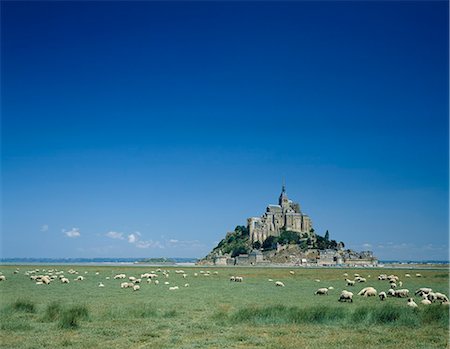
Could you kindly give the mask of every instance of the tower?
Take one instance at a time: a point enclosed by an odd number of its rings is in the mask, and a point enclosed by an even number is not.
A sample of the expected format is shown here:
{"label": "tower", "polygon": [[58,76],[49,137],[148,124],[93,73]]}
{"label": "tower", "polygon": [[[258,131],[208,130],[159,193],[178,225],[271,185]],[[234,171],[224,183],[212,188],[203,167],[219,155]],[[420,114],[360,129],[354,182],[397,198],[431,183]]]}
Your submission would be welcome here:
{"label": "tower", "polygon": [[286,193],[285,187],[284,180],[283,181],[282,190],[279,199],[279,205],[281,206],[283,210],[287,209],[289,206],[289,201],[288,197]]}

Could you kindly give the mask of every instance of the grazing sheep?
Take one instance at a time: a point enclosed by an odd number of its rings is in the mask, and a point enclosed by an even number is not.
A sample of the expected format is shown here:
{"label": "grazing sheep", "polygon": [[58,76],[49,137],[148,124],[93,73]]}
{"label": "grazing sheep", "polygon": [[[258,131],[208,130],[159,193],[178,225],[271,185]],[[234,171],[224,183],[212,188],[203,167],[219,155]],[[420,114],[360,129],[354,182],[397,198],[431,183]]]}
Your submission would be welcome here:
{"label": "grazing sheep", "polygon": [[395,296],[400,298],[404,298],[409,297],[409,290],[407,289],[398,289],[400,290],[395,290]]}
{"label": "grazing sheep", "polygon": [[243,282],[243,277],[237,276],[235,278],[236,283],[237,282]]}
{"label": "grazing sheep", "polygon": [[177,286],[172,286],[174,287],[169,287],[169,290],[177,290],[180,288]]}
{"label": "grazing sheep", "polygon": [[393,289],[389,289],[387,292],[387,295],[390,296],[395,296],[395,291]]}
{"label": "grazing sheep", "polygon": [[81,276],[79,276],[75,279],[73,280],[78,281],[83,281],[84,279],[84,277],[80,275]]}
{"label": "grazing sheep", "polygon": [[292,275],[296,274],[295,273],[295,272],[291,270],[291,271],[288,272]]}
{"label": "grazing sheep", "polygon": [[365,297],[376,296],[377,294],[377,292],[375,288],[371,287],[365,287],[367,288],[363,288],[358,294],[359,295],[361,295]]}
{"label": "grazing sheep", "polygon": [[421,299],[423,300],[419,303],[426,305],[428,305],[432,304],[430,300],[426,299]]}
{"label": "grazing sheep", "polygon": [[171,282],[166,282],[168,281],[164,282],[165,285],[169,285],[170,283]]}
{"label": "grazing sheep", "polygon": [[403,285],[402,281],[399,281],[398,284],[399,287],[402,287]]}
{"label": "grazing sheep", "polygon": [[357,277],[354,279],[358,282],[363,283],[361,282],[366,282],[367,280],[365,278],[361,277]]}
{"label": "grazing sheep", "polygon": [[6,279],[7,278],[3,275],[0,275],[0,281],[5,281]]}
{"label": "grazing sheep", "polygon": [[382,291],[384,292],[380,292],[379,295],[379,297],[381,301],[385,300],[387,297],[386,292]]}
{"label": "grazing sheep", "polygon": [[140,286],[135,284],[136,285],[133,285],[132,289],[133,287],[133,291],[137,291],[140,290]]}
{"label": "grazing sheep", "polygon": [[60,279],[61,283],[69,283],[69,279],[64,277]]}
{"label": "grazing sheep", "polygon": [[98,287],[105,287],[105,285],[103,283],[99,282]]}
{"label": "grazing sheep", "polygon": [[432,290],[431,288],[427,288],[423,287],[425,288],[419,288],[419,289],[415,291],[415,295],[417,295],[421,297],[424,295],[426,295],[433,291]]}
{"label": "grazing sheep", "polygon": [[418,307],[418,306],[413,299],[414,298],[409,298],[407,302],[407,305],[414,308]]}
{"label": "grazing sheep", "polygon": [[235,276],[230,276],[230,280],[229,278],[230,282],[235,282],[236,281]]}
{"label": "grazing sheep", "polygon": [[275,284],[275,286],[281,287],[285,287],[284,283],[280,281],[276,281]]}
{"label": "grazing sheep", "polygon": [[417,277],[421,277],[423,276],[419,273],[416,273],[415,276]]}
{"label": "grazing sheep", "polygon": [[182,274],[183,279],[184,278],[187,278],[187,274]]}
{"label": "grazing sheep", "polygon": [[448,297],[444,294],[437,292],[435,293],[436,301],[446,302],[450,302],[449,301]]}
{"label": "grazing sheep", "polygon": [[328,289],[326,288],[320,288],[314,293],[317,295],[328,295]]}
{"label": "grazing sheep", "polygon": [[406,275],[405,273],[405,277],[406,277],[410,278],[411,276],[411,275],[407,273]]}
{"label": "grazing sheep", "polygon": [[343,276],[348,277],[348,273],[344,273]]}
{"label": "grazing sheep", "polygon": [[122,282],[120,285],[121,288],[128,288],[128,282]]}
{"label": "grazing sheep", "polygon": [[320,282],[320,279],[315,279],[315,282]]}
{"label": "grazing sheep", "polygon": [[185,287],[189,287],[190,286],[189,283],[187,283],[183,286]]}
{"label": "grazing sheep", "polygon": [[345,279],[346,283],[347,281],[347,286],[354,286],[355,285],[355,281],[353,280]]}
{"label": "grazing sheep", "polygon": [[329,286],[328,289],[329,290],[334,290],[334,287],[333,286]]}
{"label": "grazing sheep", "polygon": [[154,281],[155,285],[158,285],[160,283],[158,282],[160,281],[156,280]]}
{"label": "grazing sheep", "polygon": [[273,282],[273,279],[269,278],[268,280],[269,282]]}
{"label": "grazing sheep", "polygon": [[136,279],[136,277],[130,276],[129,279],[129,281],[134,282]]}
{"label": "grazing sheep", "polygon": [[344,289],[341,293],[340,298],[337,300],[341,302],[348,301],[353,302],[352,296],[353,298],[353,293],[345,290]]}
{"label": "grazing sheep", "polygon": [[114,276],[114,279],[125,279],[126,277],[126,275],[124,274],[118,274]]}
{"label": "grazing sheep", "polygon": [[390,283],[390,288],[394,289],[397,288],[397,287],[396,283]]}

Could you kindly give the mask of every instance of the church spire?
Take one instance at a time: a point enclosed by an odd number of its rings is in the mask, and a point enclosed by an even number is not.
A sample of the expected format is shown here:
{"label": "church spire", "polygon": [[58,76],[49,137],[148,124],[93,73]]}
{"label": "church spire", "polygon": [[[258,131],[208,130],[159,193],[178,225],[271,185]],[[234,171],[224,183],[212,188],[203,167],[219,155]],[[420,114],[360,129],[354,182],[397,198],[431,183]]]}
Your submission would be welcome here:
{"label": "church spire", "polygon": [[282,184],[282,193],[285,193],[286,189],[285,191],[285,180],[283,177]]}

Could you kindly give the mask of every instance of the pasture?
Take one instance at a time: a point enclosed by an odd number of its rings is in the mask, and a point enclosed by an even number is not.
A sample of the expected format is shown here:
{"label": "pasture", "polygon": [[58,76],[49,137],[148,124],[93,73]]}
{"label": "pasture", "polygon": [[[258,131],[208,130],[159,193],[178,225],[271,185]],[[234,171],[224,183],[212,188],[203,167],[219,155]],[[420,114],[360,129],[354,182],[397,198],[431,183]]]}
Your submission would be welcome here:
{"label": "pasture", "polygon": [[[422,305],[418,296],[414,296],[414,291],[420,287],[430,287],[434,291],[449,294],[449,270],[363,269],[243,268],[119,266],[12,266],[0,265],[0,270],[7,280],[0,282],[0,348],[256,348],[409,348],[449,348],[448,328],[449,306],[440,304]],[[364,297],[356,295],[363,287],[372,286],[379,292],[389,290],[389,282],[376,279],[380,273],[397,275],[418,304],[418,308],[407,307],[407,299],[389,297],[383,302],[377,297]],[[71,281],[67,284],[60,283],[59,276],[48,285],[38,285],[25,272],[40,269],[36,274],[45,274],[49,270],[60,271]],[[142,278],[139,291],[119,286],[131,276],[140,278],[141,274],[153,272],[159,276],[149,283]],[[366,278],[367,282],[346,286],[344,272],[353,280],[355,272]],[[339,295],[344,288],[354,293],[353,303],[338,302]],[[327,295],[314,295],[316,289],[332,286]],[[243,276],[243,282],[230,282],[230,276]],[[113,279],[119,272],[126,274],[127,279]],[[286,287],[275,287],[275,281],[281,281]],[[175,271],[181,269],[188,275],[184,277]],[[77,276],[84,276],[84,281],[73,281]],[[69,274],[68,269],[75,269],[79,274]],[[168,270],[168,279],[162,274],[162,270]],[[168,290],[176,285],[180,289]]]}

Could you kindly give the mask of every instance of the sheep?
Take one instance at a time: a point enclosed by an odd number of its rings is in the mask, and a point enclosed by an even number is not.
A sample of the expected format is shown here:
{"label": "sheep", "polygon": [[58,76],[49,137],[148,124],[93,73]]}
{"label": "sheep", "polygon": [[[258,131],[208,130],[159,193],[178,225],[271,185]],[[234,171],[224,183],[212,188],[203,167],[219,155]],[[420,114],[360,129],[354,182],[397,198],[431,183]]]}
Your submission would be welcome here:
{"label": "sheep", "polygon": [[405,277],[406,277],[410,278],[411,276],[411,275],[407,273],[406,275],[405,273]]}
{"label": "sheep", "polygon": [[361,277],[357,277],[354,279],[358,282],[363,283],[361,282],[366,282],[367,280],[365,278]]}
{"label": "sheep", "polygon": [[68,278],[66,278],[64,277],[60,279],[61,283],[69,283],[70,282]]}
{"label": "sheep", "polygon": [[0,281],[5,281],[6,279],[7,278],[3,275],[0,275]]}
{"label": "sheep", "polygon": [[395,290],[395,296],[401,298],[405,298],[409,296],[409,290],[407,289],[398,289],[400,290]]}
{"label": "sheep", "polygon": [[280,287],[285,287],[284,283],[280,281],[276,281],[275,284],[275,286]]}
{"label": "sheep", "polygon": [[344,277],[348,277],[348,273],[344,273],[343,275]]}
{"label": "sheep", "polygon": [[367,288],[363,288],[358,294],[359,295],[361,295],[365,297],[376,296],[377,294],[377,292],[375,288],[371,287],[365,287]]}
{"label": "sheep", "polygon": [[347,301],[353,302],[353,293],[345,290],[344,289],[341,293],[340,297],[339,297],[338,301],[342,302]]}
{"label": "sheep", "polygon": [[136,279],[136,277],[130,276],[129,279],[129,281],[134,282]]}
{"label": "sheep", "polygon": [[269,278],[268,280],[269,282],[273,282],[273,279]]}
{"label": "sheep", "polygon": [[292,275],[296,274],[295,273],[295,272],[291,270],[291,271],[288,272]]}
{"label": "sheep", "polygon": [[428,305],[432,304],[430,300],[426,299],[421,299],[423,300],[419,303],[426,305]]}
{"label": "sheep", "polygon": [[158,285],[160,283],[158,282],[160,281],[156,280],[154,281],[155,285]]}
{"label": "sheep", "polygon": [[230,280],[229,278],[230,282],[232,282],[236,281],[235,276],[230,276]]}
{"label": "sheep", "polygon": [[122,282],[120,285],[121,288],[128,288],[128,282]]}
{"label": "sheep", "polygon": [[168,281],[164,282],[165,285],[169,285],[170,283],[171,282],[166,282]]}
{"label": "sheep", "polygon": [[141,279],[139,278],[140,279],[136,279],[132,282],[135,284],[141,283]]}
{"label": "sheep", "polygon": [[237,276],[235,278],[236,283],[237,282],[243,282],[243,277]]}
{"label": "sheep", "polygon": [[390,296],[395,296],[395,291],[393,289],[389,289],[387,292],[387,295]]}
{"label": "sheep", "polygon": [[347,281],[347,286],[354,286],[355,285],[355,281],[353,280],[345,279],[346,283]]}
{"label": "sheep", "polygon": [[447,296],[441,293],[437,292],[435,293],[436,301],[447,302],[449,302],[449,300]]}
{"label": "sheep", "polygon": [[135,284],[136,285],[133,285],[132,289],[133,287],[133,291],[137,291],[140,290],[140,286]]}
{"label": "sheep", "polygon": [[328,295],[328,289],[326,288],[320,288],[314,293],[317,295]]}
{"label": "sheep", "polygon": [[182,274],[182,276],[183,278],[187,278],[187,274],[183,273],[185,274]]}
{"label": "sheep", "polygon": [[414,308],[418,307],[418,306],[413,299],[414,298],[409,298],[407,302],[407,305]]}
{"label": "sheep", "polygon": [[431,288],[427,288],[423,287],[424,288],[420,288],[415,291],[415,295],[421,296],[429,294],[429,293],[433,291],[432,290]]}
{"label": "sheep", "polygon": [[169,287],[169,290],[177,290],[180,288],[177,286],[172,286],[174,287]]}
{"label": "sheep", "polygon": [[398,284],[399,287],[402,287],[403,285],[402,281],[399,281]]}
{"label": "sheep", "polygon": [[397,287],[396,283],[390,283],[390,288],[394,289],[397,288]]}
{"label": "sheep", "polygon": [[329,286],[328,289],[329,290],[334,290],[334,287],[333,286]]}
{"label": "sheep", "polygon": [[101,282],[99,282],[98,287],[105,287],[105,285]]}
{"label": "sheep", "polygon": [[315,279],[315,282],[320,282],[320,279]]}
{"label": "sheep", "polygon": [[126,277],[126,275],[124,274],[118,274],[114,276],[114,279],[125,279]]}
{"label": "sheep", "polygon": [[383,301],[387,298],[386,292],[382,291],[384,292],[380,292],[379,295],[380,300]]}
{"label": "sheep", "polygon": [[423,276],[419,273],[416,273],[415,276],[417,277],[421,277]]}
{"label": "sheep", "polygon": [[189,287],[190,286],[189,283],[187,283],[183,286],[185,287]]}

